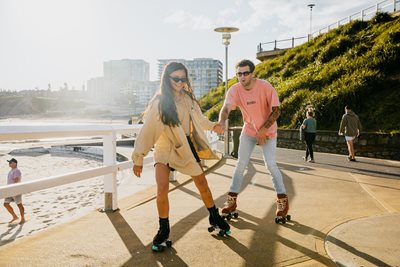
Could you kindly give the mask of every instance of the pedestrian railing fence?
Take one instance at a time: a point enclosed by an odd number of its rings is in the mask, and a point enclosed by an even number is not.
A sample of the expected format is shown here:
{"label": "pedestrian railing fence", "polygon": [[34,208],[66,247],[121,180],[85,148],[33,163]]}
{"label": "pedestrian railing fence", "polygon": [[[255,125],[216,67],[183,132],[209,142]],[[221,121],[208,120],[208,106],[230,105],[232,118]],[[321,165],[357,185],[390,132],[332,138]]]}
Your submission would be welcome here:
{"label": "pedestrian railing fence", "polygon": [[327,32],[333,29],[337,28],[350,22],[356,20],[366,21],[372,19],[378,12],[382,12],[392,13],[400,10],[400,0],[387,0],[376,3],[376,4],[368,7],[360,11],[350,15],[311,33],[307,36],[299,37],[293,37],[289,39],[278,40],[262,43],[257,44],[257,53],[265,51],[271,51],[275,50],[292,48],[298,45],[300,45],[319,35]]}
{"label": "pedestrian railing fence", "polygon": [[[123,170],[133,168],[133,163],[131,160],[119,163],[116,160],[116,145],[117,135],[128,134],[137,134],[140,130],[143,124],[137,124],[133,125],[57,125],[35,126],[1,126],[0,131],[0,141],[16,141],[37,139],[42,140],[53,138],[65,138],[78,137],[82,138],[95,137],[101,137],[103,140],[103,166],[65,174],[37,179],[30,181],[25,181],[15,184],[0,186],[0,198],[4,198],[21,194],[24,194],[80,181],[99,176],[104,176],[104,192],[105,198],[104,211],[114,211],[118,209],[117,186],[117,172]],[[216,150],[216,145],[218,141],[218,136],[207,132],[207,136],[210,141],[212,148]],[[153,157],[146,157],[143,164],[147,164],[153,161]]]}

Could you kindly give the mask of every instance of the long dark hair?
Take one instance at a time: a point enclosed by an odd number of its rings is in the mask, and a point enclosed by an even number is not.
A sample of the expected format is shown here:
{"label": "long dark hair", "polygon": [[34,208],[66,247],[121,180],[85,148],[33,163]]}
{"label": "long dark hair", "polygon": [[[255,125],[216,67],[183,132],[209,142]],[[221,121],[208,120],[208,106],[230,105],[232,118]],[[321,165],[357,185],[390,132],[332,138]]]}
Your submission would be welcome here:
{"label": "long dark hair", "polygon": [[[159,111],[162,122],[166,125],[174,127],[180,125],[179,117],[178,117],[176,105],[174,99],[173,90],[170,79],[170,74],[178,70],[184,70],[187,79],[188,77],[188,71],[185,65],[181,63],[177,62],[169,62],[165,67],[161,79],[160,88],[158,92],[153,99],[160,98],[159,107]],[[188,80],[184,89],[183,92],[190,96],[193,100],[197,102],[194,95],[189,79]]]}

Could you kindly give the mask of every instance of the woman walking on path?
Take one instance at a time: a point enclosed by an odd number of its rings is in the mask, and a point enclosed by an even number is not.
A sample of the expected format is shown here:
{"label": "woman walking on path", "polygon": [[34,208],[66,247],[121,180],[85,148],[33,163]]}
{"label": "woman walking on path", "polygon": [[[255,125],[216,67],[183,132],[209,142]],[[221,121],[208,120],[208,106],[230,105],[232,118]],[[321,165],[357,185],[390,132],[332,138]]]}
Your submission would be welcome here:
{"label": "woman walking on path", "polygon": [[[308,110],[306,114],[306,117],[303,122],[301,126],[304,131],[304,137],[306,144],[306,153],[305,157],[303,157],[304,160],[310,162],[315,162],[314,159],[313,148],[313,144],[315,140],[316,134],[316,128],[317,122],[313,116],[313,112],[312,110]],[[308,156],[310,156],[310,158],[308,161]]]}
{"label": "woman walking on path", "polygon": [[150,102],[145,112],[145,120],[142,128],[136,140],[132,158],[134,163],[133,172],[139,178],[143,167],[143,159],[154,145],[154,152],[155,172],[157,187],[157,205],[160,228],[153,240],[152,251],[161,251],[166,246],[170,246],[172,242],[168,240],[170,231],[169,220],[169,203],[168,196],[170,171],[175,169],[180,172],[191,176],[209,213],[209,221],[212,229],[220,229],[219,235],[230,234],[230,227],[220,216],[216,207],[203,170],[200,164],[200,158],[216,158],[208,143],[204,130],[212,130],[220,133],[224,131],[219,124],[210,121],[203,115],[195,98],[189,81],[187,68],[182,63],[172,62],[166,65],[162,75],[160,90]]}

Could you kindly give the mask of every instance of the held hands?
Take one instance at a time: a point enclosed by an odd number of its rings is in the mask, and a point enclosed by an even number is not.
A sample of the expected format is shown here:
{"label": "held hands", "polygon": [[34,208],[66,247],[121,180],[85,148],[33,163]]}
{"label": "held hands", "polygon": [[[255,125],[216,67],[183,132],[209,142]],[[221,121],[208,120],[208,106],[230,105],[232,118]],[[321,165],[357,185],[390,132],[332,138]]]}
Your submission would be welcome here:
{"label": "held hands", "polygon": [[133,168],[133,172],[135,176],[140,177],[141,177],[142,169],[143,171],[143,166],[134,165]]}
{"label": "held hands", "polygon": [[266,142],[267,138],[265,134],[266,134],[266,130],[264,127],[258,131],[257,132],[256,137],[257,145],[264,145]]}
{"label": "held hands", "polygon": [[223,134],[225,130],[225,125],[220,122],[219,122],[213,127],[213,131],[219,134]]}

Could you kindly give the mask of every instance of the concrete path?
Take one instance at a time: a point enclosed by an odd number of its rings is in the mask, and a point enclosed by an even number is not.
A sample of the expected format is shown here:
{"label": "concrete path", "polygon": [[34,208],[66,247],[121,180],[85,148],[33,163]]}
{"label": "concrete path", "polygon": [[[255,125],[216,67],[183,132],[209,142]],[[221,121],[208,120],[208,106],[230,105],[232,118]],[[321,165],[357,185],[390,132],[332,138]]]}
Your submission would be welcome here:
{"label": "concrete path", "polygon": [[[345,156],[316,153],[316,163],[301,162],[302,151],[278,149],[277,159],[283,175],[290,200],[290,213],[293,220],[283,225],[275,224],[275,195],[270,177],[257,150],[249,165],[238,201],[239,218],[230,222],[232,235],[224,238],[208,233],[208,213],[203,205],[196,187],[187,176],[178,175],[178,181],[171,184],[169,198],[172,248],[160,253],[151,252],[151,241],[158,228],[158,221],[154,196],[155,188],[151,187],[126,198],[119,202],[120,211],[108,214],[93,212],[77,220],[56,226],[0,247],[0,266],[284,266],[400,266],[400,233],[396,227],[400,222],[400,162],[360,158],[356,162],[347,162]],[[207,178],[217,206],[221,206],[225,200],[236,161],[232,159],[224,159],[208,171]],[[208,162],[209,167],[217,162]]]}

